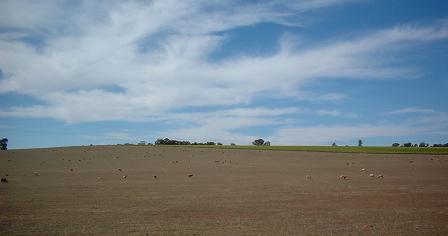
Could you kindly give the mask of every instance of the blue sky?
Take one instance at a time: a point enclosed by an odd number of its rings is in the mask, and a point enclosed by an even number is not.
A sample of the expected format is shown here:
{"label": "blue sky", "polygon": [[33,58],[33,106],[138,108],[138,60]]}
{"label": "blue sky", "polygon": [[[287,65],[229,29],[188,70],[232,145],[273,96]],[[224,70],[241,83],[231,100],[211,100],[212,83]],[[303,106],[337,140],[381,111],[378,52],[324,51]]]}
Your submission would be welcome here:
{"label": "blue sky", "polygon": [[366,145],[389,145],[394,142],[448,143],[448,24],[448,1],[377,0],[216,1],[0,1],[0,136],[9,138],[9,148],[22,148],[97,144],[134,143],[143,140],[152,142],[159,137],[196,141],[248,144],[256,138],[270,140],[273,145],[328,145],[334,142],[341,145],[356,145],[358,139],[363,139]]}

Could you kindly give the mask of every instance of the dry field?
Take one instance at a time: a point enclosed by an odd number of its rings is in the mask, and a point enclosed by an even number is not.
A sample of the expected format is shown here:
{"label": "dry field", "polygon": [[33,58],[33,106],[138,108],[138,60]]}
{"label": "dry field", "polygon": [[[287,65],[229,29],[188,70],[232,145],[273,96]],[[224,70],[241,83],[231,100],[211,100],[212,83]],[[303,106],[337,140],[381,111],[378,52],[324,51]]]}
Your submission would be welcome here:
{"label": "dry field", "polygon": [[[0,153],[0,175],[7,178],[8,183],[0,183],[0,235],[448,235],[448,155],[328,153],[291,151],[241,150],[177,147],[131,146],[94,146],[82,147],[23,150],[10,150]],[[380,173],[385,178],[377,178]],[[339,178],[342,174],[348,178]]]}

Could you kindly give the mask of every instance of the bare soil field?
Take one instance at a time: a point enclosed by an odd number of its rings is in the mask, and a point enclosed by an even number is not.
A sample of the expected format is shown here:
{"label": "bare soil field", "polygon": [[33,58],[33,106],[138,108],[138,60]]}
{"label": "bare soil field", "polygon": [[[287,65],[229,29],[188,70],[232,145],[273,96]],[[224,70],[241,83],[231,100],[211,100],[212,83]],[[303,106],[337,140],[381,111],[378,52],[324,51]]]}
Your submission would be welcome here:
{"label": "bare soil field", "polygon": [[93,146],[26,150],[10,150],[0,153],[0,175],[9,182],[0,184],[0,235],[448,235],[448,155],[331,153],[290,151],[243,150],[179,147],[139,146]]}

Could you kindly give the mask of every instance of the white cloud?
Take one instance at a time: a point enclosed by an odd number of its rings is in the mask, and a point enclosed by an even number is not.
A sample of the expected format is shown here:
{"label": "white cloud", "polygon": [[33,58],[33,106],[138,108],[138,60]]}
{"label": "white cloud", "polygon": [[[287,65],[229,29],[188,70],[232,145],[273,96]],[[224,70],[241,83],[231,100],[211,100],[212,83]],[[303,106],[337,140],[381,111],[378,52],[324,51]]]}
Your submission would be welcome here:
{"label": "white cloud", "polygon": [[[37,7],[35,2],[10,1],[2,2],[0,26],[18,30],[0,38],[0,67],[6,77],[0,81],[0,93],[12,92],[29,95],[41,101],[42,105],[4,108],[0,111],[1,117],[49,117],[69,122],[82,122],[108,120],[126,120],[135,121],[161,119],[180,119],[179,115],[170,112],[178,108],[197,106],[235,106],[248,105],[260,94],[276,97],[289,97],[336,101],[344,99],[344,95],[339,93],[315,94],[303,90],[301,86],[323,77],[368,78],[390,78],[408,76],[412,71],[407,68],[391,67],[381,54],[386,54],[398,44],[409,42],[423,42],[448,38],[448,25],[443,22],[427,26],[401,26],[376,32],[360,37],[335,41],[300,50],[295,45],[294,40],[281,40],[282,47],[277,53],[267,56],[234,55],[230,60],[210,61],[207,56],[223,45],[228,38],[215,33],[264,22],[292,25],[301,24],[290,21],[290,17],[301,12],[351,1],[317,0],[294,3],[276,1],[240,6],[233,2],[207,1],[180,1],[126,2],[96,2],[86,1],[74,6],[78,11],[70,11],[58,1],[49,1]],[[15,40],[21,33],[33,37],[42,37],[45,42],[40,49]],[[263,123],[274,111],[258,110],[263,120],[248,120],[244,122]],[[322,110],[316,114],[340,116],[339,111]],[[107,91],[104,87],[120,87],[120,92]],[[61,12],[69,14],[58,24]],[[235,110],[240,113],[244,114],[245,110]],[[143,52],[140,47],[148,47]]]}
{"label": "white cloud", "polygon": [[423,108],[415,108],[409,107],[411,108],[404,108],[388,112],[386,113],[389,114],[399,114],[416,113],[435,113],[435,110],[431,109]]}
{"label": "white cloud", "polygon": [[359,116],[359,115],[354,113],[348,112],[341,112],[337,110],[318,109],[316,113],[319,115],[327,116],[338,117],[354,118],[358,118]]}

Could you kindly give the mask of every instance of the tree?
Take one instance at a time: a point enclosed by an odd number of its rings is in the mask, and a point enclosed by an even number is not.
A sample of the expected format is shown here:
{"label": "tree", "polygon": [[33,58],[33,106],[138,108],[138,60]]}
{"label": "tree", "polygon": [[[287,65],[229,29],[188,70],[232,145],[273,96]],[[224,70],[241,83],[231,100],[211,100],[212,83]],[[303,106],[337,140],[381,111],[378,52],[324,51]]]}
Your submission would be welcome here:
{"label": "tree", "polygon": [[236,146],[236,144],[235,143],[231,143],[230,146]]}
{"label": "tree", "polygon": [[403,147],[412,147],[412,143],[408,142],[409,143],[405,143],[404,142]]}
{"label": "tree", "polygon": [[393,142],[392,147],[399,147],[401,145],[398,143],[394,143]]}
{"label": "tree", "polygon": [[423,142],[422,141],[419,145],[419,147],[426,147],[429,145],[427,144]]}
{"label": "tree", "polygon": [[224,145],[220,142],[218,142],[217,145],[222,146],[220,145]]}
{"label": "tree", "polygon": [[0,149],[3,150],[7,150],[8,139],[4,138],[1,140],[0,141]]}
{"label": "tree", "polygon": [[264,144],[264,140],[262,139],[256,139],[258,140],[254,140],[252,143],[253,145],[258,146],[262,146]]}
{"label": "tree", "polygon": [[337,146],[337,145],[334,141],[332,144],[333,147]]}
{"label": "tree", "polygon": [[361,139],[359,139],[358,142],[358,146],[361,147],[363,143]]}
{"label": "tree", "polygon": [[267,142],[264,142],[263,146],[270,146],[271,145],[270,141],[265,141]]}

